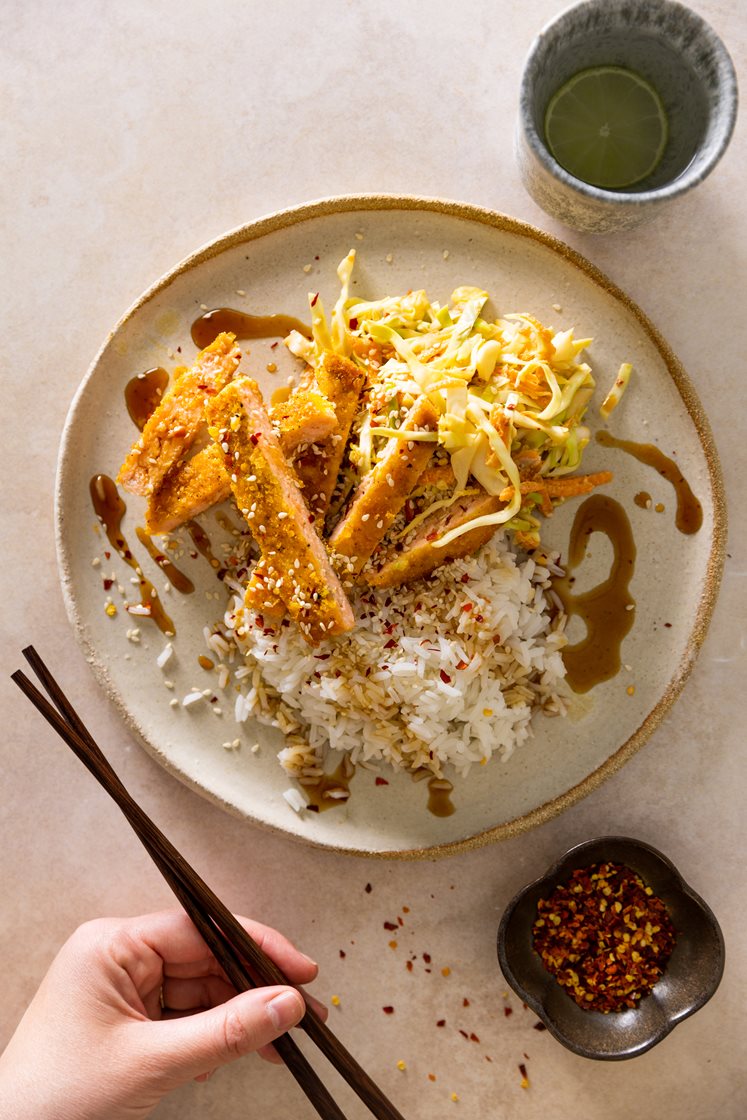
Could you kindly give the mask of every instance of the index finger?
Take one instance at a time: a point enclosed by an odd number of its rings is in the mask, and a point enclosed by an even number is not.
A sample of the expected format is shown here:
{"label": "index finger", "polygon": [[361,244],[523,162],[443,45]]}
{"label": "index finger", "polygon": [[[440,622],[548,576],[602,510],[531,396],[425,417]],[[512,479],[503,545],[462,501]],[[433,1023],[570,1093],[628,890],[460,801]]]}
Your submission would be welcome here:
{"label": "index finger", "polygon": [[[131,919],[129,925],[131,934],[161,958],[164,976],[187,978],[215,974],[222,974],[222,970],[189,917],[182,910],[168,910]],[[295,948],[291,941],[275,929],[241,915],[236,915],[237,920],[252,938],[275,963],[292,984],[307,983],[316,977],[318,968],[315,962]]]}

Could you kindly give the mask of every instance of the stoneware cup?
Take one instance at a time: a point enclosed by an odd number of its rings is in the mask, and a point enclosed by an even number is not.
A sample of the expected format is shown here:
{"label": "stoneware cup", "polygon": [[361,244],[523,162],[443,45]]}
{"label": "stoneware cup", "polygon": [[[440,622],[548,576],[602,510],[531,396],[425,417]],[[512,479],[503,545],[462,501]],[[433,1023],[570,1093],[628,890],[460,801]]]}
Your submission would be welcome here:
{"label": "stoneware cup", "polygon": [[[731,58],[720,39],[703,19],[675,0],[585,0],[562,13],[541,31],[530,49],[522,79],[516,145],[520,174],[527,191],[547,213],[568,225],[585,232],[600,233],[630,229],[654,218],[662,208],[700,183],[709,174],[725,151],[733,130],[737,109],[737,82]],[[613,191],[592,186],[570,175],[553,158],[544,141],[544,116],[551,97],[575,72],[600,65],[613,65],[636,71],[658,91],[668,117],[669,135],[663,158],[652,174],[633,188]]]}

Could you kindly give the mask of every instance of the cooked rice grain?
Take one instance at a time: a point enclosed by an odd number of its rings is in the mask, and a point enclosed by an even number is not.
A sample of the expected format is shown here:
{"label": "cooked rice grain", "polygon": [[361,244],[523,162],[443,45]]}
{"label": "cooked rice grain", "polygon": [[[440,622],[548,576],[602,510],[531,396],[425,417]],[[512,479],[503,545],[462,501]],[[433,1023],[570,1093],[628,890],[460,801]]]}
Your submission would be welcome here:
{"label": "cooked rice grain", "polygon": [[531,714],[542,708],[554,715],[565,713],[562,682],[565,671],[560,651],[566,643],[563,617],[550,597],[550,573],[530,558],[519,561],[504,539],[497,537],[474,556],[443,566],[427,580],[394,590],[358,593],[354,605],[358,625],[354,631],[312,650],[293,625],[270,630],[235,600],[224,621],[252,670],[253,687],[236,700],[236,720],[243,721],[249,715],[287,731],[299,731],[307,746],[289,745],[278,754],[282,765],[293,775],[322,761],[329,748],[346,752],[354,763],[386,762],[397,768],[426,769],[440,776],[444,765],[452,764],[460,775],[497,753],[505,761],[530,734]]}

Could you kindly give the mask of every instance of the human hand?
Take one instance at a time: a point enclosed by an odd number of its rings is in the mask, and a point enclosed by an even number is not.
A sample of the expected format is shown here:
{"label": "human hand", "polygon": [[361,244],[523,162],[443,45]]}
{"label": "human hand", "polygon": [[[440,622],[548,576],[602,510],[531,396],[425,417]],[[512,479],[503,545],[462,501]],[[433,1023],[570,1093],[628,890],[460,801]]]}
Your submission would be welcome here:
{"label": "human hand", "polygon": [[[0,1114],[19,1120],[135,1120],[146,1117],[165,1094],[192,1079],[205,1081],[216,1068],[255,1050],[269,1060],[280,1061],[270,1043],[303,1018],[304,998],[291,987],[265,987],[237,994],[184,911],[167,911],[135,918],[94,920],[79,927],[58,953],[0,1060]],[[275,930],[241,917],[237,918],[294,985],[314,980],[318,967]],[[325,1015],[318,1002],[306,997],[316,1011]]]}

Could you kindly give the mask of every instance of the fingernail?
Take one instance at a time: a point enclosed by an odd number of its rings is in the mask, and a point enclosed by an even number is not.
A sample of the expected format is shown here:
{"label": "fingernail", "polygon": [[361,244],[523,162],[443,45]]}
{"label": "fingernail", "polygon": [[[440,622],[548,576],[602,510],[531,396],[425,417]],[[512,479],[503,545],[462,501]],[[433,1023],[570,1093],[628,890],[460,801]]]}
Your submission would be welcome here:
{"label": "fingernail", "polygon": [[300,998],[296,993],[287,991],[278,995],[266,1005],[269,1017],[275,1029],[279,1031],[284,1031],[297,1023],[301,1017]]}
{"label": "fingernail", "polygon": [[306,962],[315,969],[319,968],[317,962],[310,957],[305,954],[301,953],[302,958]]}

